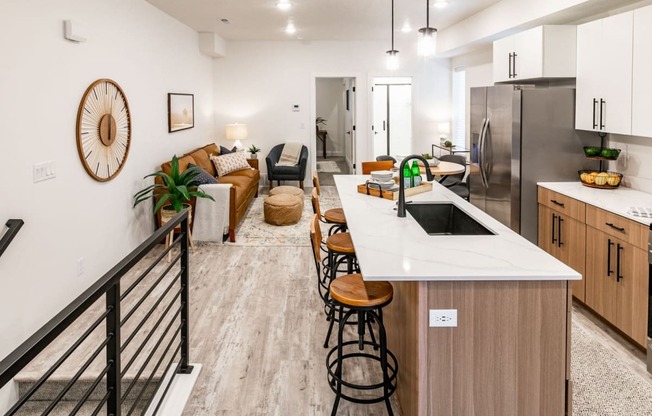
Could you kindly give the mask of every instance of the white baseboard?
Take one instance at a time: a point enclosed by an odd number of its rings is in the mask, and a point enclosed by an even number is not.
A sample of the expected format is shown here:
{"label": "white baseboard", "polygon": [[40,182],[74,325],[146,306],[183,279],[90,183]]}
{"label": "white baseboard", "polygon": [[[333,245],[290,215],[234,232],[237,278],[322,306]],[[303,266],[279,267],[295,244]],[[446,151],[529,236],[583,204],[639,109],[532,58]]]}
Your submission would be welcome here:
{"label": "white baseboard", "polygon": [[[202,364],[191,364],[193,367],[191,374],[176,374],[174,379],[170,386],[166,396],[160,406],[158,414],[168,416],[181,416],[191,395],[202,368]],[[145,416],[151,416],[153,413],[163,393],[164,388],[160,388],[152,401],[152,405],[145,411]],[[169,381],[176,365],[173,365],[172,367],[161,381],[160,386],[165,386]]]}

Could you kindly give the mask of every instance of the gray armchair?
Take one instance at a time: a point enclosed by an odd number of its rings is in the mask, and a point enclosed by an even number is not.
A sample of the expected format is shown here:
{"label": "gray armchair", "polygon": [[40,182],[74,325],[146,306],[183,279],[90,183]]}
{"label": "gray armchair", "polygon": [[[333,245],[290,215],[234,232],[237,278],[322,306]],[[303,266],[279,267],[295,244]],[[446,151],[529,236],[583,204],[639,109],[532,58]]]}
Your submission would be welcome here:
{"label": "gray armchair", "polygon": [[276,166],[276,164],[279,160],[283,149],[284,144],[279,144],[272,148],[266,158],[266,162],[268,177],[271,190],[273,187],[273,182],[275,179],[280,187],[280,180],[286,180],[299,181],[300,188],[303,189],[303,182],[305,177],[308,155],[308,150],[305,144],[302,148],[300,155],[299,164],[295,166]]}

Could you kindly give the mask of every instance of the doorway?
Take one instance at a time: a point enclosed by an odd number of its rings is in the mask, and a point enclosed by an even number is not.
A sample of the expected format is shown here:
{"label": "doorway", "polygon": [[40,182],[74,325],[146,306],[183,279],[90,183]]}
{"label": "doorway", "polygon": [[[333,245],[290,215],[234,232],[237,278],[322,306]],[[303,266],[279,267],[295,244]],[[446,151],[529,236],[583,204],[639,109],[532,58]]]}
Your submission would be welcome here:
{"label": "doorway", "polygon": [[373,79],[373,130],[374,134],[373,145],[373,156],[388,155],[407,155],[412,153],[412,79],[408,77],[381,77]]}
{"label": "doorway", "polygon": [[315,79],[316,94],[315,108],[316,112],[315,127],[316,133],[314,147],[316,151],[316,168],[321,185],[326,186],[335,185],[333,175],[340,174],[349,174],[354,171],[355,155],[355,78],[339,77],[335,78],[327,77]]}

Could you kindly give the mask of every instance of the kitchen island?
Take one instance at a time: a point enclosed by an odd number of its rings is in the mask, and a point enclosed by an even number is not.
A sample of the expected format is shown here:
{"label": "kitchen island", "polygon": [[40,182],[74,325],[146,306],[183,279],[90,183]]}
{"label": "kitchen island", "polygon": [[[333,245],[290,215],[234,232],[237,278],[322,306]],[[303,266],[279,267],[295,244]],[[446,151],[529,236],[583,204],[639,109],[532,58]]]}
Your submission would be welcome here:
{"label": "kitchen island", "polygon": [[[493,235],[428,235],[408,212],[407,218],[397,218],[395,202],[358,193],[357,185],[365,182],[368,176],[336,175],[335,180],[363,276],[367,280],[384,280],[393,283],[395,295],[385,314],[389,346],[399,359],[399,376],[397,392],[403,415],[555,416],[564,414],[570,407],[570,319],[571,307],[569,281],[581,279],[579,274],[437,183],[433,183],[432,191],[409,197],[407,201],[453,203],[493,233]],[[429,310],[456,310],[457,327],[430,327]]]}

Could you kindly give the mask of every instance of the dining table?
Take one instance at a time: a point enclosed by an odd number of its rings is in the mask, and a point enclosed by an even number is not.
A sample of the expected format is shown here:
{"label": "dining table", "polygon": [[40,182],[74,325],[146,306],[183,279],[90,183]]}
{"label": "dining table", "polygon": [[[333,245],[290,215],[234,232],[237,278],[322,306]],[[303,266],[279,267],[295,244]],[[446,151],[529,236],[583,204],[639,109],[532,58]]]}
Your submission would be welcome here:
{"label": "dining table", "polygon": [[[441,183],[444,180],[450,175],[462,173],[466,171],[466,166],[461,165],[457,163],[450,162],[444,161],[439,161],[438,166],[429,166],[431,173],[436,176],[440,177],[438,181]],[[426,174],[426,168],[423,164],[419,163],[420,170],[422,174]],[[401,165],[397,162],[394,167],[397,168]]]}

